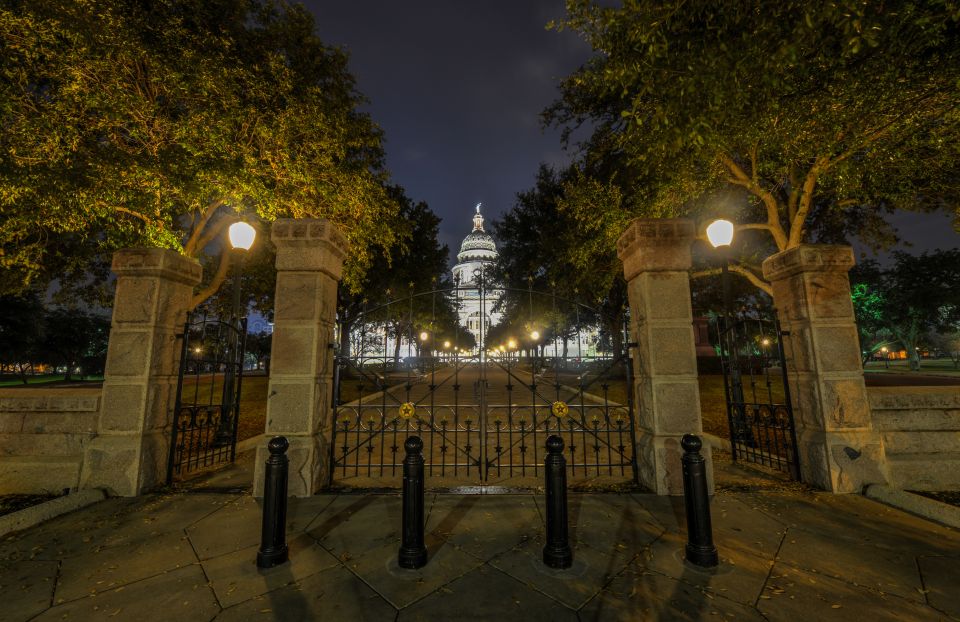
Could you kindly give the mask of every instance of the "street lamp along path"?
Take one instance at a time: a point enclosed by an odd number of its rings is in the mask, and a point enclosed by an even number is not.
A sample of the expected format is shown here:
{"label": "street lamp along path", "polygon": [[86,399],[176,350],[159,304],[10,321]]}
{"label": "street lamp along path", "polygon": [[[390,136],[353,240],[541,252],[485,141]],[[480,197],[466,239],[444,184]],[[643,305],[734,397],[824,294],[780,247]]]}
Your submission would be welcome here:
{"label": "street lamp along path", "polygon": [[234,442],[238,417],[236,398],[236,376],[238,368],[243,364],[244,344],[241,339],[241,335],[245,334],[241,312],[242,302],[242,285],[243,264],[247,252],[252,246],[256,237],[256,230],[248,223],[239,221],[229,225],[228,236],[231,246],[236,252],[233,292],[233,304],[231,310],[230,324],[235,328],[231,338],[230,351],[235,360],[226,366],[223,388],[220,423],[215,438],[215,446],[222,446]]}
{"label": "street lamp along path", "polygon": [[712,246],[717,248],[731,245],[734,233],[734,226],[732,222],[724,219],[716,219],[706,229],[706,234]]}
{"label": "street lamp along path", "polygon": [[231,224],[228,231],[228,235],[232,248],[247,251],[252,247],[256,237],[256,230],[249,224],[242,221]]}

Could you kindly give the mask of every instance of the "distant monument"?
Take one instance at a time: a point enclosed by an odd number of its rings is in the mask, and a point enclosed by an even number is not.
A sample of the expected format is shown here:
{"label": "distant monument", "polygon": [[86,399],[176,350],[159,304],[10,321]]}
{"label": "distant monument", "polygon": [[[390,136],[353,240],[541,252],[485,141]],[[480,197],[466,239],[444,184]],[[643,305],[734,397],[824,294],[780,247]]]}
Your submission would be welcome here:
{"label": "distant monument", "polygon": [[482,275],[489,271],[498,259],[496,244],[491,235],[484,230],[484,219],[480,211],[482,203],[477,203],[473,220],[473,229],[464,239],[457,257],[457,262],[452,271],[455,283],[459,283],[460,321],[475,337],[479,347],[481,344],[481,327],[484,334],[501,319],[501,312],[492,312],[503,293],[499,290],[486,290],[481,300],[479,284]]}

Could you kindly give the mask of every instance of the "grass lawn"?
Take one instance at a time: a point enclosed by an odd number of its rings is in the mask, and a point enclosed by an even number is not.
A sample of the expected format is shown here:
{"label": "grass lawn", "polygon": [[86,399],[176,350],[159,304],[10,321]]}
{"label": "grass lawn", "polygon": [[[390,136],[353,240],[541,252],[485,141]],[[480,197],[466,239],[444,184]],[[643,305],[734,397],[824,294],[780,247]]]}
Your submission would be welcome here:
{"label": "grass lawn", "polygon": [[[238,441],[246,440],[263,433],[265,425],[265,418],[268,384],[269,378],[264,375],[246,375],[242,378],[238,432]],[[199,403],[220,403],[223,381],[222,374],[212,378],[208,375],[200,378],[199,382],[194,378],[185,378],[183,392],[185,400],[193,401],[194,397],[193,387],[196,387],[196,398]]]}
{"label": "grass lawn", "polygon": [[702,375],[698,376],[700,394],[701,414],[703,431],[725,439],[729,439],[729,430],[726,406],[726,399],[722,375]]}
{"label": "grass lawn", "polygon": [[929,375],[960,376],[960,371],[950,359],[920,359],[920,371],[911,371],[909,367],[909,361],[905,360],[898,360],[890,361],[886,364],[882,361],[868,361],[864,366],[864,370],[871,373],[889,373],[919,375]]}
{"label": "grass lawn", "polygon": [[[64,381],[64,374],[42,374],[40,375],[29,375],[26,377],[28,386],[56,383]],[[15,387],[24,386],[22,379],[18,376],[4,375],[0,377],[0,387]],[[103,382],[103,376],[86,376],[81,378],[75,375],[71,377],[70,383],[79,382]]]}

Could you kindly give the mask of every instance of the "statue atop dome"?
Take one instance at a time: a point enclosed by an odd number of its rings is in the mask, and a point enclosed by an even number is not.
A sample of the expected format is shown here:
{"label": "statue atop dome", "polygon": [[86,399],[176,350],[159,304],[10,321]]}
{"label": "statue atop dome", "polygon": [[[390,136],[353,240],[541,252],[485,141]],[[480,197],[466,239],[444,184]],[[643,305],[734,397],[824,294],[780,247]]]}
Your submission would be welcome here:
{"label": "statue atop dome", "polygon": [[484,231],[483,226],[483,217],[480,213],[480,208],[483,203],[477,203],[475,208],[477,212],[473,218],[474,227],[473,225],[473,231]]}

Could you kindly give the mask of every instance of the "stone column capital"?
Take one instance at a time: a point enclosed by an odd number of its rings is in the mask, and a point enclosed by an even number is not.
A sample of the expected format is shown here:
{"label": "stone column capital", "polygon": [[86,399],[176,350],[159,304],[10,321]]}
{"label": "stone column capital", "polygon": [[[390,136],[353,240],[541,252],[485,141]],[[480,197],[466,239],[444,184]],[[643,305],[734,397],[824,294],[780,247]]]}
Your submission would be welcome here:
{"label": "stone column capital", "polygon": [[628,282],[642,272],[665,271],[688,271],[692,263],[691,246],[696,237],[694,220],[682,218],[671,219],[653,218],[638,218],[631,222],[617,242],[617,253],[624,266],[624,277]]}
{"label": "stone column capital", "polygon": [[806,272],[841,272],[845,274],[855,265],[854,255],[852,247],[844,245],[808,244],[789,249],[772,255],[763,261],[762,268],[764,278],[770,282],[779,281]]}
{"label": "stone column capital", "polygon": [[271,229],[271,239],[277,248],[276,267],[278,271],[322,271],[338,281],[341,277],[343,265],[349,246],[346,238],[335,224],[326,219],[290,219],[284,218],[275,220]]}
{"label": "stone column capital", "polygon": [[202,276],[202,267],[197,260],[183,255],[171,249],[159,248],[129,248],[116,251],[113,255],[111,269],[119,277],[129,276],[134,277],[157,277],[174,282],[194,286],[200,283]]}

